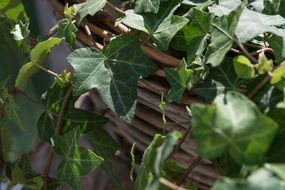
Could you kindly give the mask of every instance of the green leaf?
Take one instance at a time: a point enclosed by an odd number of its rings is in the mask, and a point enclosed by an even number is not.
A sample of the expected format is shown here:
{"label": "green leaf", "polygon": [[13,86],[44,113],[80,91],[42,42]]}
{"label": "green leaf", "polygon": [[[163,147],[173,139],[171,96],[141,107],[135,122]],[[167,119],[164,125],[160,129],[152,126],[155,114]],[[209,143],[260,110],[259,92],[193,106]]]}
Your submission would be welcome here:
{"label": "green leaf", "polygon": [[265,168],[269,170],[279,177],[281,179],[284,181],[285,181],[285,164],[265,164]]}
{"label": "green leaf", "polygon": [[0,17],[4,17],[8,18],[16,23],[20,21],[21,21],[24,23],[28,21],[28,18],[25,12],[24,6],[23,5],[20,0],[1,0],[0,5]]}
{"label": "green leaf", "polygon": [[151,38],[159,49],[163,50],[167,50],[171,40],[174,36],[189,20],[185,18],[180,16],[173,16],[174,11],[180,6],[182,0],[174,0],[169,3],[168,1],[162,2],[161,3],[158,13],[146,13],[142,15],[144,16],[137,15],[131,11],[127,12],[128,13],[122,21],[125,24],[138,30],[144,31],[149,34]]}
{"label": "green leaf", "polygon": [[231,11],[235,10],[238,6],[240,6],[242,2],[239,0],[230,0],[232,1],[226,0],[219,0],[219,4],[217,5],[218,4],[213,4],[213,5],[208,7],[209,12],[215,14],[215,15],[220,17],[221,16],[228,15]]}
{"label": "green leaf", "polygon": [[263,33],[268,32],[279,36],[283,36],[283,33],[276,28],[275,26],[279,26],[285,24],[285,18],[284,18],[279,15],[267,15],[246,9],[242,12],[242,13],[238,22],[235,33],[241,43],[244,43],[254,38]]}
{"label": "green leaf", "polygon": [[179,31],[178,32],[173,39],[171,45],[176,49],[182,51],[187,51],[187,61],[189,62],[193,61],[195,57],[198,53],[199,54],[203,53],[199,51],[204,44],[206,39],[207,39],[210,28],[210,24],[213,19],[213,17],[211,14],[201,11],[197,9],[193,9],[188,17],[190,21]]}
{"label": "green leaf", "polygon": [[41,65],[43,64],[42,59],[50,52],[51,48],[57,45],[61,42],[61,39],[59,38],[51,38],[47,40],[38,44],[31,50],[30,54],[30,58],[31,62],[26,63],[21,69],[18,74],[15,84],[15,87],[23,91],[25,90],[27,83],[28,79],[32,76],[39,71],[39,68],[33,64],[37,64]]}
{"label": "green leaf", "polygon": [[257,63],[256,68],[258,72],[258,73],[262,75],[267,73],[273,69],[273,60],[270,59],[270,60],[267,59],[264,53],[265,52],[261,52],[259,55],[258,60],[258,65]]}
{"label": "green leaf", "polygon": [[200,84],[193,89],[197,94],[208,102],[211,103],[216,96],[230,90],[235,90],[242,86],[242,85],[247,83],[247,80],[239,78],[238,77],[234,69],[233,62],[232,58],[226,58],[222,63],[220,66],[212,68],[211,69],[208,76],[207,75],[207,79],[204,83]]}
{"label": "green leaf", "polygon": [[253,66],[250,60],[246,57],[242,55],[238,55],[240,56],[235,57],[233,61],[234,67],[236,73],[239,78],[250,79],[255,77],[255,71]]}
{"label": "green leaf", "polygon": [[70,18],[66,19],[63,19],[58,22],[57,27],[58,25],[58,30],[56,36],[60,38],[65,38],[66,42],[73,48],[77,47],[76,46],[76,34],[77,28]]}
{"label": "green leaf", "polygon": [[272,74],[270,82],[272,84],[276,84],[283,79],[283,77],[285,74],[285,65],[282,65],[278,67],[272,72]]}
{"label": "green leaf", "polygon": [[229,15],[216,18],[211,24],[212,25],[211,34],[211,42],[206,52],[206,63],[210,64],[215,67],[221,64],[221,63],[225,57],[226,53],[232,48],[234,40],[235,40],[235,32],[239,18],[244,8],[244,6],[242,5],[230,13]]}
{"label": "green leaf", "polygon": [[285,60],[285,37],[274,36],[270,38],[269,39],[268,41],[271,47],[274,51],[274,54],[276,58],[276,61],[278,64]]}
{"label": "green leaf", "polygon": [[73,5],[74,10],[75,12],[78,16],[78,23],[80,23],[84,17],[85,18],[88,14],[89,15],[93,16],[94,15],[104,7],[107,2],[107,0],[87,0],[87,1],[80,4],[77,4]]}
{"label": "green leaf", "polygon": [[212,190],[238,190],[242,189],[247,190],[284,190],[281,180],[274,176],[273,173],[267,170],[263,169],[259,169],[252,174],[246,179],[232,179],[224,177],[216,182],[213,187]]}
{"label": "green leaf", "polygon": [[162,173],[162,169],[164,168],[165,162],[168,157],[171,153],[176,143],[181,136],[180,132],[175,131],[171,133],[170,133],[165,137],[164,137],[160,135],[156,135],[151,143],[145,151],[143,156],[142,161],[138,175],[135,182],[135,186],[134,189],[137,190],[154,190],[159,189],[159,179]]}
{"label": "green leaf", "polygon": [[159,9],[160,4],[160,0],[137,0],[136,3],[134,10],[136,14],[147,13],[147,12],[152,13],[150,12],[154,13],[157,13]]}
{"label": "green leaf", "polygon": [[173,101],[179,103],[186,88],[188,83],[190,80],[193,72],[191,69],[187,69],[187,65],[184,59],[183,59],[177,69],[169,68],[165,68],[164,70],[168,81],[171,87],[171,88],[167,96],[167,100],[171,102]]}
{"label": "green leaf", "polygon": [[285,1],[283,0],[264,0],[264,8],[262,12],[265,14],[274,15],[279,14],[283,17],[285,17]]}
{"label": "green leaf", "polygon": [[138,39],[130,35],[124,35],[113,38],[109,45],[103,52],[103,53],[96,49],[92,48],[83,48],[75,51],[67,58],[75,70],[74,79],[73,91],[75,95],[79,95],[91,89],[96,88],[102,99],[108,106],[112,110],[126,122],[131,123],[134,114],[134,110],[136,103],[137,93],[136,89],[137,81],[140,77],[146,77],[152,74],[157,68],[149,58],[143,54],[139,46]]}
{"label": "green leaf", "polygon": [[232,159],[241,165],[244,164],[254,164],[258,163],[262,160],[272,141],[277,131],[278,127],[277,123],[260,112],[256,105],[245,96],[236,92],[227,92],[226,94],[222,94],[216,97],[212,105],[194,104],[191,109],[193,114],[192,118],[193,136],[197,143],[198,153],[202,156],[204,156],[210,159],[220,157],[224,152],[228,152]]}
{"label": "green leaf", "polygon": [[[54,83],[51,88],[49,88],[42,98],[43,103],[46,108],[46,110],[39,119],[38,124],[38,129],[39,137],[45,141],[50,142],[50,140],[55,134],[55,129],[63,99],[69,87],[67,86],[62,88],[56,83]],[[71,100],[69,101],[64,113],[61,133],[65,133],[77,127],[80,127],[81,133],[85,133],[89,131],[100,127],[107,122],[107,119],[92,113],[82,110],[75,108],[74,106],[76,99],[75,97],[71,97]]]}
{"label": "green leaf", "polygon": [[67,184],[73,189],[80,190],[80,177],[86,175],[90,172],[97,168],[103,161],[103,159],[95,154],[91,150],[77,146],[78,141],[80,133],[80,128],[75,128],[69,132],[64,135],[54,138],[54,142],[55,146],[54,148],[55,152],[62,155],[64,159],[60,164],[57,169],[57,173],[56,177],[59,182]]}

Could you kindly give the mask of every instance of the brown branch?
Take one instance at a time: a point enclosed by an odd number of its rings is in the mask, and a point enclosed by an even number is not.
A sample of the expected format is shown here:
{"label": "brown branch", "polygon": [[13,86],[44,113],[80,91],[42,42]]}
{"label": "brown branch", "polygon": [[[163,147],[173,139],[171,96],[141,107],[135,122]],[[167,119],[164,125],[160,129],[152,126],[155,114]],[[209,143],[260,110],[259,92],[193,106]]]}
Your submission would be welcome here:
{"label": "brown branch", "polygon": [[181,178],[178,182],[177,184],[180,185],[182,185],[188,176],[195,167],[201,162],[202,158],[199,156],[195,158],[191,164],[186,170],[183,174]]}
{"label": "brown branch", "polygon": [[252,62],[256,64],[258,62],[256,58],[251,55],[243,45],[244,44],[242,44],[236,39],[235,41],[236,43],[244,54],[248,57],[251,61]]}
{"label": "brown branch", "polygon": [[[60,110],[58,118],[56,125],[55,132],[55,136],[58,136],[60,133],[61,128],[65,111],[69,100],[72,94],[72,87],[70,86],[67,91],[66,95],[64,96],[62,104]],[[48,160],[43,173],[44,187],[45,190],[48,190],[48,178],[50,171],[51,165],[55,154],[53,150],[50,150],[47,161]]]}

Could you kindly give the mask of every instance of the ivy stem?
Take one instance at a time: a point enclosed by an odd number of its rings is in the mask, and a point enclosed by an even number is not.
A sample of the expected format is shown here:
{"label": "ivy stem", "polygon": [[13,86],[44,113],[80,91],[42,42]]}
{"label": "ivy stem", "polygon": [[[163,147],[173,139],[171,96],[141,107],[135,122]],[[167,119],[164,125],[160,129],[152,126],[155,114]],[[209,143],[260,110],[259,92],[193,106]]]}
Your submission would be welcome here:
{"label": "ivy stem", "polygon": [[184,187],[178,186],[175,184],[162,177],[160,177],[159,180],[159,182],[167,187],[168,187],[173,190],[187,190],[183,188]]}
{"label": "ivy stem", "polygon": [[44,67],[36,63],[33,63],[35,66],[49,74],[56,78],[60,77],[59,76],[58,74],[48,69],[47,69]]}
{"label": "ivy stem", "polygon": [[[175,155],[180,148],[181,146],[184,142],[191,132],[191,129],[193,129],[189,126],[186,131],[183,135],[179,142],[175,147],[171,154],[169,155],[168,159],[169,159]],[[189,122],[188,123],[189,125]]]}
{"label": "ivy stem", "polygon": [[235,41],[241,50],[251,61],[252,62],[256,64],[258,62],[256,58],[250,54],[244,46],[244,45],[240,43],[236,38]]}
{"label": "ivy stem", "polygon": [[[65,111],[69,100],[72,94],[72,87],[70,86],[67,91],[66,95],[64,96],[63,100],[58,117],[57,123],[56,124],[55,133],[55,137],[59,135],[60,133],[61,128]],[[51,149],[48,156],[48,160],[43,173],[44,182],[44,186],[45,190],[48,190],[48,178],[53,159],[55,154],[53,150]]]}
{"label": "ivy stem", "polygon": [[183,174],[181,178],[178,182],[177,184],[180,185],[182,185],[188,176],[195,167],[201,162],[202,158],[203,157],[197,156],[186,170]]}

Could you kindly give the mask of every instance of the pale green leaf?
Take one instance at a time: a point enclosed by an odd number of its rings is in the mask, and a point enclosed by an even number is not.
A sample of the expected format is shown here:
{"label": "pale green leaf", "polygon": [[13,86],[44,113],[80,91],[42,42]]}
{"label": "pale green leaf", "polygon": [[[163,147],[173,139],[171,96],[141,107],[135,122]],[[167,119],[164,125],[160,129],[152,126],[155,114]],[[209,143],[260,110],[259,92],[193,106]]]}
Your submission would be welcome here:
{"label": "pale green leaf", "polygon": [[215,14],[216,16],[220,16],[227,15],[232,11],[234,10],[239,6],[240,6],[242,2],[239,0],[220,0],[218,6],[217,4],[213,4],[213,5],[208,7],[209,12]]}
{"label": "pale green leaf", "polygon": [[258,60],[258,65],[257,63],[256,68],[258,72],[258,73],[262,75],[267,73],[273,69],[273,60],[270,59],[270,60],[267,59],[264,53],[265,52],[261,52],[259,55]]}
{"label": "pale green leaf", "polygon": [[112,110],[119,116],[127,122],[131,123],[134,114],[134,110],[136,103],[137,93],[136,89],[137,81],[140,77],[146,77],[153,73],[157,68],[149,58],[142,53],[139,44],[138,39],[130,35],[122,35],[112,39],[110,43],[103,53],[96,49],[90,48],[83,48],[75,51],[67,58],[75,70],[74,78],[73,91],[75,95],[79,95],[91,89],[96,88],[102,99],[108,106]]}
{"label": "pale green leaf", "polygon": [[272,74],[270,82],[271,84],[275,84],[282,80],[282,79],[285,74],[285,65],[282,65],[280,66],[273,71]]}
{"label": "pale green leaf", "polygon": [[251,62],[248,58],[242,55],[238,55],[240,56],[235,57],[233,61],[234,67],[236,73],[239,78],[249,79],[254,78],[255,74],[255,71]]}
{"label": "pale green leaf", "polygon": [[95,14],[103,8],[107,2],[107,0],[87,0],[87,1],[80,4],[77,4],[73,5],[74,10],[75,12],[78,16],[78,22],[80,23],[84,17],[85,18],[88,14],[89,15],[93,16]]}
{"label": "pale green leaf", "polygon": [[27,83],[28,79],[32,76],[39,71],[39,68],[33,64],[38,64],[42,65],[43,64],[42,59],[50,52],[51,48],[57,45],[61,42],[61,39],[59,38],[51,38],[47,40],[39,43],[31,50],[30,54],[30,58],[31,62],[27,63],[21,68],[19,72],[15,83],[15,87],[23,91],[25,90]]}
{"label": "pale green leaf", "polygon": [[199,154],[211,159],[216,158],[227,152],[233,160],[241,165],[244,164],[253,164],[260,163],[274,138],[278,128],[278,124],[268,117],[261,113],[255,104],[242,94],[230,91],[225,94],[218,95],[211,105],[196,104],[192,106],[192,111],[193,115],[192,118],[193,136],[196,141]]}
{"label": "pale green leaf", "polygon": [[76,35],[77,27],[72,23],[71,19],[67,18],[69,19],[63,19],[58,22],[57,27],[58,25],[58,30],[56,36],[60,38],[65,38],[65,41],[73,48],[77,47],[76,46]]}
{"label": "pale green leaf", "polygon": [[136,3],[134,10],[136,14],[146,13],[148,12],[157,13],[159,9],[160,4],[160,0],[137,0]]}
{"label": "pale green leaf", "polygon": [[1,0],[0,5],[0,17],[4,17],[8,18],[16,23],[20,21],[21,21],[24,23],[28,21],[28,18],[25,12],[24,6],[20,0]]}

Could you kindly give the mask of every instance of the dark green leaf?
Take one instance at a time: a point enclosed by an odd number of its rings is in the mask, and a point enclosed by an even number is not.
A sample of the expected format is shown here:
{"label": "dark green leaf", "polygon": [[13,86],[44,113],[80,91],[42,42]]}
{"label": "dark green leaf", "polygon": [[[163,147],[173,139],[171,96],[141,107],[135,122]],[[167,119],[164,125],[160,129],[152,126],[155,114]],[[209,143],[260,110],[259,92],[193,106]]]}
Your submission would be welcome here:
{"label": "dark green leaf", "polygon": [[264,6],[265,6],[262,12],[265,14],[274,15],[279,14],[283,17],[285,17],[285,1],[283,0],[264,0]]}
{"label": "dark green leaf", "polygon": [[122,35],[113,39],[103,53],[98,50],[91,48],[83,48],[75,51],[67,58],[75,70],[73,90],[75,95],[79,95],[91,89],[96,88],[105,103],[126,122],[131,123],[134,114],[134,110],[136,103],[137,93],[136,89],[137,81],[140,77],[146,77],[153,73],[156,69],[156,67],[150,59],[142,53],[141,49],[140,49],[138,40],[134,37],[130,35]]}
{"label": "dark green leaf", "polygon": [[73,48],[77,47],[76,46],[76,41],[75,43],[76,38],[76,34],[75,34],[77,30],[76,26],[72,22],[72,20],[68,18],[69,19],[63,19],[58,22],[57,27],[58,25],[58,30],[56,36],[60,38],[65,38],[66,42]]}
{"label": "dark green leaf", "polygon": [[197,104],[192,106],[193,118],[192,116],[193,136],[196,141],[199,154],[208,158],[215,158],[220,156],[225,152],[229,152],[229,154],[233,160],[240,164],[255,164],[260,162],[263,158],[277,132],[278,126],[273,120],[261,113],[253,102],[252,102],[243,95],[236,92],[226,92],[228,93],[217,96],[212,105]]}
{"label": "dark green leaf", "polygon": [[285,37],[274,36],[272,37],[268,40],[268,41],[270,45],[274,51],[274,54],[276,58],[276,61],[278,64],[285,60]]}
{"label": "dark green leaf", "polygon": [[107,0],[87,0],[87,1],[80,4],[73,5],[74,10],[77,15],[78,15],[78,22],[80,23],[84,17],[85,18],[88,14],[89,15],[93,16],[95,14],[104,7],[107,2]]}
{"label": "dark green leaf", "polygon": [[284,18],[279,15],[275,15],[271,16],[272,15],[266,15],[253,11],[246,9],[242,12],[242,13],[238,22],[235,33],[241,43],[244,43],[254,38],[263,33],[268,32],[272,33],[279,36],[285,35],[274,26],[279,26],[285,24],[285,18]]}
{"label": "dark green leaf", "polygon": [[69,132],[64,135],[54,138],[54,145],[55,143],[54,149],[57,153],[63,155],[64,159],[60,164],[57,169],[57,173],[56,177],[59,182],[68,184],[71,188],[76,190],[80,190],[80,177],[86,175],[95,169],[103,162],[102,158],[98,156],[90,150],[85,148],[78,147],[77,144],[79,138],[80,132],[80,128],[75,128]]}
{"label": "dark green leaf", "polygon": [[216,18],[211,24],[212,25],[211,34],[211,42],[207,50],[206,55],[207,63],[210,64],[215,67],[216,66],[220,65],[223,60],[224,59],[227,52],[232,48],[235,37],[235,32],[239,19],[240,16],[244,8],[244,6],[242,5],[230,13],[229,15]]}
{"label": "dark green leaf", "polygon": [[178,69],[168,68],[164,69],[169,85],[170,83],[171,88],[167,96],[167,100],[171,102],[173,101],[179,103],[186,88],[188,83],[190,80],[193,72],[191,69],[187,69],[187,65],[184,59],[183,59],[180,64]]}
{"label": "dark green leaf", "polygon": [[210,14],[196,9],[192,9],[191,13],[188,17],[190,21],[190,22],[181,29],[175,36],[172,41],[172,46],[176,49],[182,51],[187,51],[187,62],[192,62],[197,54],[202,54],[199,51],[204,44],[206,39],[207,39],[210,28],[212,19],[213,21],[213,16]]}

